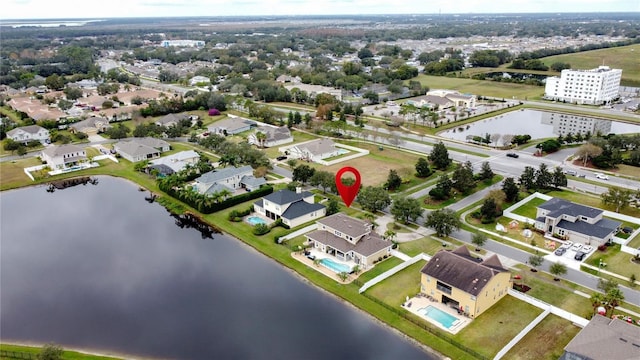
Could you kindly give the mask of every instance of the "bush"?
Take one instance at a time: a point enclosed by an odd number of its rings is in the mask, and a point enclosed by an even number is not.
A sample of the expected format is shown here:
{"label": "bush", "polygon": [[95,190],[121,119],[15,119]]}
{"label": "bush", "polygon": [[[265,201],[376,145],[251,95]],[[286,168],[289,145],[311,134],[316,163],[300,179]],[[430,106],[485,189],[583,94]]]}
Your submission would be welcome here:
{"label": "bush", "polygon": [[605,244],[601,244],[603,245],[598,246],[598,250],[602,252],[605,252],[607,249],[607,245]]}
{"label": "bush", "polygon": [[268,225],[261,223],[257,223],[259,224],[254,225],[252,231],[254,235],[259,235],[257,236],[263,235],[269,232],[270,230],[269,226],[266,226]]}
{"label": "bush", "polygon": [[485,217],[481,219],[481,223],[484,224],[488,224],[493,223],[495,222],[495,218],[491,217]]}
{"label": "bush", "polygon": [[209,109],[208,114],[210,116],[217,116],[221,114],[221,113],[218,109],[212,108],[213,109]]}
{"label": "bush", "polygon": [[443,200],[447,198],[448,197],[442,189],[434,188],[433,189],[429,191],[429,196],[436,200]]}

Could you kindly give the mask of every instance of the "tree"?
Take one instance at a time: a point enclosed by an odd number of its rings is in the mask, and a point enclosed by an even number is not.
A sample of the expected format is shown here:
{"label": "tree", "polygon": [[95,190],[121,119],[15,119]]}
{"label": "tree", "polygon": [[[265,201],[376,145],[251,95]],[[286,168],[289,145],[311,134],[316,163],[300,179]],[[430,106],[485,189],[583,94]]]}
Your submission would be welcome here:
{"label": "tree", "polygon": [[442,237],[447,237],[453,232],[459,229],[461,225],[461,222],[456,212],[447,208],[446,208],[433,211],[426,216],[425,226],[432,228],[436,231],[437,236]]}
{"label": "tree", "polygon": [[396,221],[401,221],[406,224],[410,222],[410,221],[415,222],[423,214],[423,210],[420,203],[418,199],[413,198],[409,197],[401,197],[394,200],[392,205],[390,211]]}
{"label": "tree", "polygon": [[494,176],[494,172],[493,172],[489,163],[490,162],[484,162],[482,163],[480,172],[478,175],[479,179],[484,180],[491,180]]}
{"label": "tree", "polygon": [[441,170],[446,168],[450,165],[452,161],[449,157],[448,152],[443,142],[440,141],[433,146],[432,150],[429,155],[429,160],[433,163],[436,168]]}
{"label": "tree", "polygon": [[555,263],[550,266],[549,270],[552,275],[554,275],[554,280],[559,282],[560,278],[559,277],[567,273],[567,266],[561,263]]}
{"label": "tree", "polygon": [[331,189],[335,184],[335,175],[327,171],[316,170],[313,174],[309,180],[310,184],[313,186],[321,187],[325,194],[327,189]]}
{"label": "tree", "polygon": [[397,235],[397,233],[392,230],[389,230],[389,229],[384,232],[383,237],[386,240],[390,240],[388,241],[394,242],[395,239]]}
{"label": "tree", "polygon": [[433,198],[437,200],[441,200],[445,199],[449,197],[453,184],[450,178],[445,174],[443,174],[439,177],[438,182],[434,188],[429,191],[429,195]]}
{"label": "tree", "polygon": [[551,187],[552,181],[552,174],[548,170],[548,166],[542,162],[535,174],[535,187],[538,189],[547,189]]}
{"label": "tree", "polygon": [[604,300],[606,304],[607,309],[611,312],[617,307],[622,305],[622,303],[625,298],[624,294],[621,289],[616,286],[615,288],[612,288],[607,291],[604,296]]}
{"label": "tree", "polygon": [[601,155],[604,150],[600,147],[591,143],[586,143],[579,147],[575,154],[579,158],[583,161],[583,166],[586,166],[587,162],[592,159]]}
{"label": "tree", "polygon": [[591,295],[590,300],[592,304],[594,315],[597,311],[598,307],[602,306],[604,303],[604,295],[598,292],[595,292]]}
{"label": "tree", "polygon": [[475,185],[475,181],[473,175],[473,173],[470,162],[463,164],[459,164],[453,174],[451,179],[453,184],[453,187],[461,193],[465,193],[472,189]]}
{"label": "tree", "polygon": [[566,176],[563,171],[561,167],[556,167],[553,172],[551,178],[551,184],[554,188],[558,189],[558,188],[567,186],[567,180]]}
{"label": "tree", "polygon": [[37,356],[37,360],[58,360],[62,359],[62,356],[64,352],[63,348],[57,345],[51,343],[44,346],[43,347],[41,352]]}
{"label": "tree", "polygon": [[385,188],[379,187],[368,186],[361,189],[357,197],[357,200],[365,210],[369,211],[373,213],[381,210],[385,208],[391,204],[391,199]]}
{"label": "tree", "polygon": [[402,184],[402,180],[400,176],[398,174],[396,170],[390,168],[388,176],[387,181],[385,184],[385,188],[388,190],[394,190],[398,189],[401,185]]}
{"label": "tree", "polygon": [[528,261],[532,268],[531,270],[532,272],[536,272],[538,267],[544,262],[544,257],[538,254],[534,255],[531,255],[528,260]]}
{"label": "tree", "polygon": [[528,190],[533,189],[535,185],[536,175],[536,170],[532,167],[530,166],[526,166],[524,170],[519,179],[519,182],[521,186]]}
{"label": "tree", "polygon": [[335,198],[331,198],[327,203],[326,214],[327,216],[332,215],[336,213],[340,210],[338,201]]}
{"label": "tree", "polygon": [[629,204],[633,195],[633,191],[625,189],[615,188],[611,187],[606,193],[601,194],[601,202],[605,205],[609,205],[615,207],[615,211],[619,213],[622,209],[626,208]]}
{"label": "tree", "polygon": [[424,158],[420,157],[422,158],[419,158],[415,166],[417,177],[421,178],[425,178],[431,175],[432,172],[429,165],[428,161]]}
{"label": "tree", "polygon": [[519,189],[513,177],[508,177],[503,181],[502,190],[504,192],[506,199],[506,201],[510,202],[514,202],[518,200],[519,193]]}
{"label": "tree", "polygon": [[78,99],[82,97],[83,93],[81,89],[77,88],[70,87],[66,87],[63,91],[67,100],[73,101]]}
{"label": "tree", "polygon": [[484,201],[480,211],[482,218],[483,223],[493,222],[499,214],[495,200],[492,198],[486,198]]}
{"label": "tree", "polygon": [[293,181],[299,181],[303,183],[303,184],[307,182],[313,175],[315,173],[315,169],[311,167],[308,165],[303,164],[298,166],[293,170]]}
{"label": "tree", "polygon": [[57,74],[52,74],[45,79],[45,84],[49,89],[56,90],[61,90],[65,87],[64,79]]}
{"label": "tree", "polygon": [[478,232],[473,235],[472,239],[472,243],[477,246],[476,247],[475,251],[480,251],[480,248],[486,243],[487,239],[487,237],[485,233],[481,232]]}
{"label": "tree", "polygon": [[262,131],[257,131],[255,134],[256,139],[258,142],[258,146],[262,148],[264,148],[264,144],[267,138],[267,135]]}

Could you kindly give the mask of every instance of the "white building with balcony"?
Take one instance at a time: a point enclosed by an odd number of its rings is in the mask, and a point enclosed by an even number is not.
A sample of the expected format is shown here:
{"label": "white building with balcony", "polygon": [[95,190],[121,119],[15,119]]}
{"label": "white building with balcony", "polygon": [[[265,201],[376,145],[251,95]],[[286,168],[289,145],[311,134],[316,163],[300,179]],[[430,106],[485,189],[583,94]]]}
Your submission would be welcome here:
{"label": "white building with balcony", "polygon": [[546,79],[545,92],[545,98],[550,100],[563,101],[571,103],[594,105],[598,105],[610,102],[619,97],[619,89],[622,71],[621,69],[612,69],[607,66],[601,66],[595,69],[585,70],[578,70],[568,69],[562,70],[560,77],[549,77]]}

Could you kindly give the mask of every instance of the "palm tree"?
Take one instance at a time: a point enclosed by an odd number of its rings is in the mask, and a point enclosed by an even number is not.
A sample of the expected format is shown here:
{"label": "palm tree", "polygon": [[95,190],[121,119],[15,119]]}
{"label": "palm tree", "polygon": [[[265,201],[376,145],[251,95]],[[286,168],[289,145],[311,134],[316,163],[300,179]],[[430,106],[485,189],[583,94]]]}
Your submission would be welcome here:
{"label": "palm tree", "polygon": [[343,272],[338,273],[338,277],[344,282],[346,281],[349,276],[349,274],[348,273],[343,271]]}
{"label": "palm tree", "polygon": [[620,306],[625,298],[624,293],[617,287],[610,289],[604,296],[604,300],[606,304],[606,308],[608,309],[608,314],[610,314],[616,307]]}
{"label": "palm tree", "polygon": [[604,302],[604,295],[598,292],[596,292],[591,295],[590,300],[592,304],[593,308],[593,311],[594,315],[597,311],[597,308],[601,306]]}
{"label": "palm tree", "polygon": [[265,133],[261,131],[257,131],[255,135],[258,142],[258,146],[262,148],[264,148],[264,142],[265,142],[267,137]]}

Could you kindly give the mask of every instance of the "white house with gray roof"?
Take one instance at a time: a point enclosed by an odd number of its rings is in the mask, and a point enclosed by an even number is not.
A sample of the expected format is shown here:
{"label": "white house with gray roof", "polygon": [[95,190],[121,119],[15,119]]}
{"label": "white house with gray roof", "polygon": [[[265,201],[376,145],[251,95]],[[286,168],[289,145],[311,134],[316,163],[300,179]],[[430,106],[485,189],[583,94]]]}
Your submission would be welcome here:
{"label": "white house with gray roof", "polygon": [[252,167],[247,165],[238,168],[234,167],[228,167],[214,170],[204,174],[195,179],[194,187],[200,194],[211,194],[218,193],[225,190],[233,193],[241,188],[251,192],[267,182],[264,178],[257,178],[253,176],[253,171]]}
{"label": "white house with gray roof", "polygon": [[315,249],[324,253],[334,256],[343,261],[351,261],[358,265],[363,269],[366,269],[373,265],[375,261],[391,253],[392,243],[383,239],[374,231],[370,223],[354,218],[348,216],[342,213],[337,213],[316,221],[317,225],[317,230],[306,234],[305,236]]}
{"label": "white house with gray roof", "polygon": [[120,141],[114,145],[114,150],[124,158],[132,162],[136,162],[154,159],[160,157],[161,153],[170,150],[170,145],[166,141],[159,139],[148,137],[143,138],[133,138]]}
{"label": "white house with gray roof", "polygon": [[273,220],[281,219],[284,224],[290,227],[295,227],[302,224],[316,219],[322,217],[326,214],[326,209],[324,205],[316,204],[313,193],[299,189],[295,192],[285,189],[270,194],[255,202],[254,205],[254,211],[264,216]]}
{"label": "white house with gray roof", "polygon": [[[289,129],[285,126],[278,127],[268,126],[260,126],[253,133],[248,136],[248,140],[249,144],[251,144],[263,147],[272,147],[292,142],[294,140]],[[257,135],[259,132],[263,133],[267,136],[262,143],[258,140]]]}
{"label": "white house with gray roof", "polygon": [[150,161],[150,165],[164,165],[170,168],[174,172],[178,172],[183,170],[187,165],[191,165],[195,164],[199,161],[200,157],[198,153],[193,150],[189,150],[187,151],[182,151],[175,154],[170,155],[166,156]]}
{"label": "white house with gray roof", "polygon": [[257,126],[257,123],[254,121],[239,117],[231,117],[220,120],[208,126],[207,129],[211,132],[216,134],[225,136],[230,135],[238,134],[242,132],[248,131]]}
{"label": "white house with gray roof", "polygon": [[304,160],[316,162],[327,158],[340,155],[340,149],[336,148],[335,143],[330,139],[318,139],[307,142],[294,145],[283,151],[293,158],[298,158]]}
{"label": "white house with gray roof", "polygon": [[7,137],[17,142],[24,143],[31,141],[45,141],[49,139],[50,135],[49,131],[41,126],[35,125],[26,126],[15,128],[7,132]]}
{"label": "white house with gray roof", "polygon": [[42,160],[46,162],[49,167],[54,170],[61,169],[65,169],[76,165],[87,160],[86,152],[83,148],[72,144],[65,144],[58,146],[50,146],[43,150],[40,156]]}
{"label": "white house with gray roof", "polygon": [[604,218],[602,210],[575,203],[558,198],[553,198],[537,207],[537,213],[536,217],[535,228],[542,231],[551,236],[555,235],[565,240],[569,240],[573,242],[597,246],[604,244],[610,241],[621,225],[621,223],[610,219]]}

